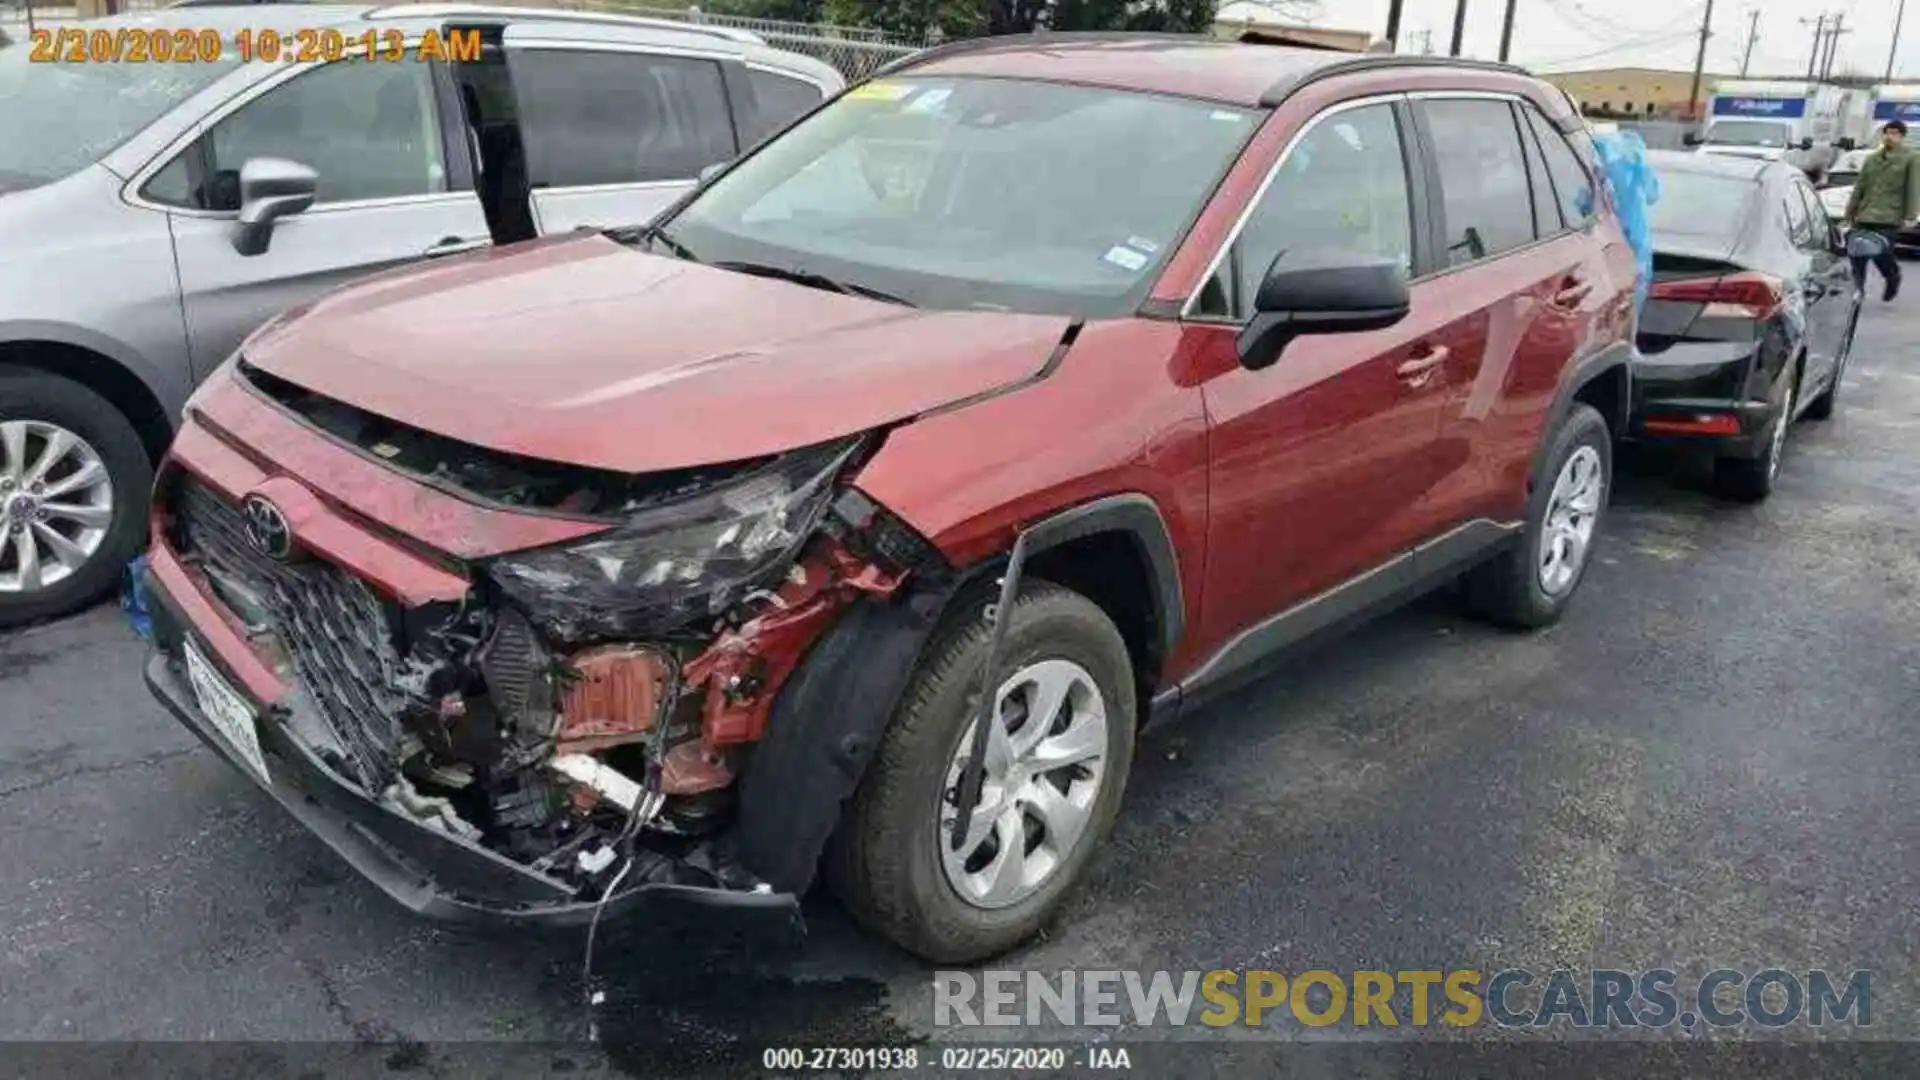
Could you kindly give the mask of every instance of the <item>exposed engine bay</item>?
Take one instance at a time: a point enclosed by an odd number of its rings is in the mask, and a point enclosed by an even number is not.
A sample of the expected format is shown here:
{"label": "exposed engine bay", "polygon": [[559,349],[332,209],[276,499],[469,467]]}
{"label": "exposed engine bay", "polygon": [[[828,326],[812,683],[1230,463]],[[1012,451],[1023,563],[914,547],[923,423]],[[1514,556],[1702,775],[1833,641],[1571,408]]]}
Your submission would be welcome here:
{"label": "exposed engine bay", "polygon": [[237,627],[297,690],[287,728],[370,799],[427,827],[476,844],[591,895],[650,883],[751,890],[757,884],[731,855],[726,836],[735,809],[734,782],[767,722],[782,685],[838,614],[863,597],[889,598],[911,574],[949,573],[935,548],[843,480],[873,444],[863,437],[677,479],[671,495],[569,547],[514,554],[473,566],[474,589],[464,601],[403,608],[336,566],[312,558],[270,559],[249,545],[241,512],[186,477],[174,497],[174,531],[194,573],[223,601]]}

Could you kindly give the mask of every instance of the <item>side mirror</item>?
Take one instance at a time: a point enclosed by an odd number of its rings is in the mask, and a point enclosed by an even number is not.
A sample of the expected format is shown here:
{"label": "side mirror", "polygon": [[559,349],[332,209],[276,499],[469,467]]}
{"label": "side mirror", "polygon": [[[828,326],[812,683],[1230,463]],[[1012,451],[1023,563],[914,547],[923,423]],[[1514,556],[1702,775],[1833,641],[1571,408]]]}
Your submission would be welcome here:
{"label": "side mirror", "polygon": [[1683,144],[1687,146],[1697,146],[1702,144],[1704,140],[1701,134],[1696,131],[1688,131],[1683,136]]}
{"label": "side mirror", "polygon": [[317,174],[313,169],[298,163],[278,158],[252,158],[243,163],[239,176],[240,207],[232,240],[233,247],[241,256],[256,256],[267,251],[276,220],[307,210],[313,204],[317,187]]}
{"label": "side mirror", "polygon": [[1857,148],[1857,141],[1851,137],[1841,137],[1836,144],[1837,148],[1842,151],[1850,151]]}
{"label": "side mirror", "polygon": [[1368,331],[1390,327],[1405,317],[1411,305],[1405,274],[1396,260],[1344,252],[1281,252],[1268,269],[1254,301],[1255,314],[1236,339],[1240,364],[1251,371],[1272,366],[1288,343],[1297,336]]}
{"label": "side mirror", "polygon": [[1804,151],[1812,150],[1814,146],[1814,141],[1810,138],[1803,138],[1797,145],[1797,149]]}

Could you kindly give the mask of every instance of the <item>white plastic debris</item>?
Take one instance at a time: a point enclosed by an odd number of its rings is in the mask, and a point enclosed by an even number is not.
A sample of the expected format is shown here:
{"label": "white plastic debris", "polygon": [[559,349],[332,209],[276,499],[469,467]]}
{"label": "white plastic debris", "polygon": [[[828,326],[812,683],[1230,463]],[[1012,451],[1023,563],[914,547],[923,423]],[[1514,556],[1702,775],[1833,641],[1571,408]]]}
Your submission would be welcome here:
{"label": "white plastic debris", "polygon": [[587,875],[596,875],[603,871],[614,861],[616,854],[611,846],[603,845],[593,851],[581,851],[578,855],[578,866]]}
{"label": "white plastic debris", "polygon": [[618,771],[585,754],[567,754],[554,757],[549,764],[555,771],[593,790],[630,813],[639,804],[643,790],[639,783]]}

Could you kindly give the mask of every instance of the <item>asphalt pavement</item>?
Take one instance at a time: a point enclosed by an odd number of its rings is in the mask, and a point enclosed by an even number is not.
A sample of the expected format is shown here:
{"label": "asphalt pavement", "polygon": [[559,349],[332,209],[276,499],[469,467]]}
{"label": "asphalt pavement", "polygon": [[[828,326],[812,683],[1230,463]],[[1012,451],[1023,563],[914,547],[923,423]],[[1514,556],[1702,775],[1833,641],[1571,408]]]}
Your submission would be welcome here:
{"label": "asphalt pavement", "polygon": [[[1626,463],[1585,590],[1561,626],[1525,637],[1468,622],[1440,595],[1377,622],[1143,744],[1115,836],[1048,936],[995,966],[1041,969],[1674,968],[1873,969],[1874,1029],[1841,1037],[1920,1038],[1916,896],[1920,891],[1920,635],[1920,297],[1868,309],[1835,419],[1796,426],[1776,496],[1757,508],[1714,499],[1698,471],[1640,456]],[[809,897],[806,940],[703,932],[671,922],[616,933],[598,957],[609,999],[597,1015],[603,1045],[588,1044],[579,939],[459,936],[401,913],[162,713],[139,682],[143,647],[115,609],[0,636],[0,1039],[259,1041],[224,1063],[231,1076],[300,1075],[289,1040],[318,1042],[377,1070],[463,1076],[457,1046],[479,1046],[496,1075],[687,1075],[739,1059],[741,1049],[781,1043],[893,1043],[931,1036],[928,979],[910,960],[865,938],[826,897]]]}

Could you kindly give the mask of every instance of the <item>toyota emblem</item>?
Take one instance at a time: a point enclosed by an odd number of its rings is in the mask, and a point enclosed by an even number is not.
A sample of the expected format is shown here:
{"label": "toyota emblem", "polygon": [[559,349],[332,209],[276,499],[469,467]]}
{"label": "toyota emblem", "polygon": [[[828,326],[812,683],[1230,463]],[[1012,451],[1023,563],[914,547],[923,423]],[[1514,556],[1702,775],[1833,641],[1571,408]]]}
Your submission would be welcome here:
{"label": "toyota emblem", "polygon": [[292,553],[292,529],[284,514],[273,502],[257,494],[246,496],[242,503],[245,533],[248,540],[259,552],[275,560],[286,560]]}

